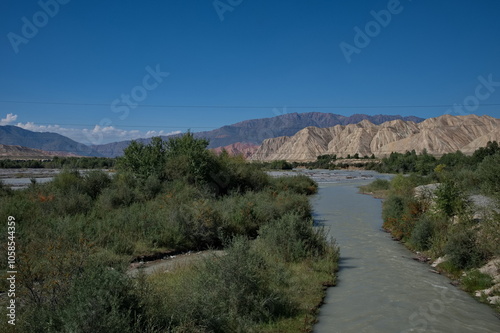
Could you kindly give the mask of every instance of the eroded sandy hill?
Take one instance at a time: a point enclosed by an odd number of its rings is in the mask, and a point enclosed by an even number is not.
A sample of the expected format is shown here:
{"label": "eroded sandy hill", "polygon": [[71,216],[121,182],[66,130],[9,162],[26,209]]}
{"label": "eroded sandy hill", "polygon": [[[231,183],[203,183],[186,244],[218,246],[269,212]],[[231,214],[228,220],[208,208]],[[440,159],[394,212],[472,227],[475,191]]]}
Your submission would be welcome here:
{"label": "eroded sandy hill", "polygon": [[327,154],[335,154],[343,157],[357,153],[362,156],[367,155],[385,156],[393,152],[403,152],[414,150],[421,153],[425,148],[429,154],[440,155],[460,150],[466,153],[471,153],[475,150],[486,145],[488,141],[500,141],[500,119],[484,116],[471,115],[465,116],[458,116],[444,115],[440,117],[428,119],[418,124],[410,121],[395,120],[376,125],[365,119],[358,124],[340,125],[328,128],[306,127],[293,136],[267,139],[250,159],[266,161],[274,160],[303,161],[314,161],[318,155]]}

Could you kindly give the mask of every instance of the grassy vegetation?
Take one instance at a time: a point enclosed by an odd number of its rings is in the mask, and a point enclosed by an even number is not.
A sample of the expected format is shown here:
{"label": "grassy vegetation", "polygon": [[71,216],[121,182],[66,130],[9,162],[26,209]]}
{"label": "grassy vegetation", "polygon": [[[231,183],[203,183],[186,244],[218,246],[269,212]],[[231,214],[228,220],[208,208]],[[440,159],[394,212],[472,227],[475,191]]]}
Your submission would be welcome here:
{"label": "grassy vegetation", "polygon": [[469,292],[473,292],[477,290],[483,290],[489,288],[493,285],[492,279],[489,275],[481,273],[478,269],[473,269],[464,277],[462,279],[462,285],[464,289]]}
{"label": "grassy vegetation", "polygon": [[387,195],[390,188],[390,182],[389,180],[381,179],[376,179],[376,180],[369,184],[364,186],[360,186],[360,192],[364,194],[370,194],[377,198],[385,198]]}
{"label": "grassy vegetation", "polygon": [[[471,293],[491,286],[491,280],[476,270],[489,260],[500,256],[500,215],[497,211],[500,207],[500,191],[498,177],[500,173],[500,148],[493,142],[475,152],[472,156],[466,156],[460,153],[448,154],[438,159],[426,155],[406,154],[392,155],[381,164],[385,171],[415,171],[409,175],[397,174],[386,189],[387,183],[379,180],[363,188],[364,192],[384,191],[385,195],[383,206],[383,225],[396,239],[400,240],[411,249],[424,252],[423,255],[434,258],[443,257],[447,260],[437,267],[454,279],[459,279],[463,289]],[[487,214],[478,220],[474,218],[477,209],[470,202],[469,197],[474,194],[484,194],[493,199],[494,205],[486,210]],[[426,195],[415,196],[415,186],[438,182],[437,188]],[[490,296],[500,294],[499,289]],[[495,307],[500,312],[500,306]]]}
{"label": "grassy vegetation", "polygon": [[[325,286],[334,284],[338,250],[321,229],[313,228],[308,194],[316,193],[317,185],[307,177],[270,178],[262,170],[240,158],[213,154],[206,149],[207,141],[196,139],[189,133],[166,143],[155,138],[150,145],[132,144],[118,162],[118,172],[113,178],[98,170],[81,176],[77,171],[65,170],[47,184],[31,184],[27,190],[12,191],[0,185],[0,216],[6,222],[8,216],[14,216],[16,223],[17,285],[16,327],[4,327],[12,332],[271,332],[283,330],[301,332],[309,330],[324,293]],[[201,250],[210,248],[224,249],[227,254],[169,273],[131,279],[124,273],[133,258],[174,251]],[[2,292],[8,289],[6,276],[2,276],[0,287]],[[0,264],[6,268],[6,257],[1,257]],[[5,222],[0,231],[7,233]]]}
{"label": "grassy vegetation", "polygon": [[47,168],[58,169],[67,168],[90,169],[104,169],[113,168],[115,164],[115,159],[111,158],[95,157],[59,157],[58,156],[45,160],[24,160],[4,159],[0,159],[0,168],[11,168],[15,169],[22,168]]}

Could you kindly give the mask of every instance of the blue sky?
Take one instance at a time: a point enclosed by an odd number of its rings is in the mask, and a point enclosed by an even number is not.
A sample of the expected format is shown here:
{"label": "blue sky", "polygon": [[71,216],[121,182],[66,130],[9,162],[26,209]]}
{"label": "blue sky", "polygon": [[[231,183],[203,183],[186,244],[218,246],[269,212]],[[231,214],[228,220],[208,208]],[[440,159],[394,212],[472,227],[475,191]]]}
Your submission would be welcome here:
{"label": "blue sky", "polygon": [[[347,115],[357,113],[414,115],[424,117],[435,117],[446,113],[500,116],[500,2],[496,0],[470,1],[393,0],[387,1],[307,0],[193,0],[137,1],[52,0],[30,1],[4,0],[0,5],[0,125],[16,125],[32,130],[57,132],[82,142],[95,144],[187,130],[197,131],[208,130],[247,119],[270,117],[289,112],[329,112]],[[467,107],[449,108],[455,104]]]}

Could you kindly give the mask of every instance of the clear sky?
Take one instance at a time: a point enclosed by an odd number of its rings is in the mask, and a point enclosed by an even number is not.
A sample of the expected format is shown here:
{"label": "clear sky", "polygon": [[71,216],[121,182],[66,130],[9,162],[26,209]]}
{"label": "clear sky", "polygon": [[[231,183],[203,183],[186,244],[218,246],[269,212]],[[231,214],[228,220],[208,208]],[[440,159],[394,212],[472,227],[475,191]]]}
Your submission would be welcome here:
{"label": "clear sky", "polygon": [[[500,118],[500,0],[384,0],[313,0],[100,0],[3,0],[0,5],[0,124],[18,125],[31,130],[57,132],[86,143],[100,143],[187,130],[197,131],[208,130],[247,119],[270,117],[288,112],[329,112],[347,115],[356,113],[413,115],[431,118],[445,114],[463,115],[472,113]],[[467,107],[450,108],[454,104]]]}

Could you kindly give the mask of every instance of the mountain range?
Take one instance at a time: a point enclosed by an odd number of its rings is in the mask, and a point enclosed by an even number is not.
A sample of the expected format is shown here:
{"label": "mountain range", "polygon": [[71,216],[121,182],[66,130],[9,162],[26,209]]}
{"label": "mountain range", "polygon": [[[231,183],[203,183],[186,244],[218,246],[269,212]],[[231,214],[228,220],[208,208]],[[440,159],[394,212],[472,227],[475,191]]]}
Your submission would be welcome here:
{"label": "mountain range", "polygon": [[59,152],[53,152],[30,148],[25,147],[16,145],[6,145],[0,144],[0,159],[5,158],[11,159],[26,160],[31,160],[50,159],[55,156],[75,156],[72,154],[65,153]]}
{"label": "mountain range", "polygon": [[16,126],[7,125],[3,126],[0,126],[0,144],[7,145],[19,146],[53,152],[53,155],[67,155],[90,156],[103,156],[90,147],[75,141],[60,134],[48,132],[33,132]]}
{"label": "mountain range", "polygon": [[418,153],[426,150],[429,154],[440,155],[459,150],[467,154],[486,145],[488,141],[500,141],[500,119],[484,116],[471,115],[465,116],[458,116],[444,115],[439,117],[427,119],[419,123],[399,119],[385,122],[378,125],[365,119],[356,124],[338,125],[329,128],[307,127],[299,131],[295,135],[266,139],[250,159],[264,161],[278,160],[299,161],[315,161],[318,155],[335,154],[340,157],[357,154],[361,156],[374,154],[378,157],[386,156],[393,152],[404,152],[414,150]]}
{"label": "mountain range", "polygon": [[[211,149],[218,153],[224,149],[231,154],[243,154],[246,158],[265,161],[282,159],[292,161],[313,161],[318,155],[329,154],[345,156],[354,154],[384,156],[394,152],[405,152],[411,150],[419,152],[425,150],[434,156],[459,150],[469,154],[489,141],[500,141],[500,120],[487,116],[480,117],[475,115],[461,116],[444,115],[440,117],[426,119],[393,115],[379,115],[373,116],[358,114],[349,117],[328,113],[310,112],[312,113],[291,113],[269,118],[248,120],[209,131],[194,133],[195,137],[209,139]],[[17,126],[0,126],[0,145],[21,146],[16,148],[3,146],[3,155],[10,152],[14,156],[29,155],[46,156],[58,155],[99,156],[114,157],[122,155],[130,140],[101,145],[87,146],[55,133],[27,131]],[[23,150],[22,146],[45,151],[44,152]],[[147,144],[151,139],[138,139]]]}
{"label": "mountain range", "polygon": [[[400,119],[406,121],[420,122],[425,119],[412,116],[407,117],[403,117],[399,115],[376,115],[372,116],[363,114],[356,114],[349,117],[330,113],[308,112],[310,113],[289,113],[269,118],[265,118],[248,120],[229,125],[210,131],[198,132],[194,133],[195,137],[209,139],[210,143],[209,148],[213,148],[226,147],[228,151],[233,149],[232,145],[239,143],[242,144],[260,145],[265,139],[283,136],[291,136],[306,127],[313,126],[321,128],[330,127],[337,125],[355,124],[363,120],[367,120],[375,124],[380,124],[387,121]],[[114,157],[122,155],[125,148],[129,145],[130,140],[106,144],[93,146],[92,149],[101,156]],[[140,139],[141,142],[148,143],[151,139]],[[167,139],[172,136],[162,138]]]}

